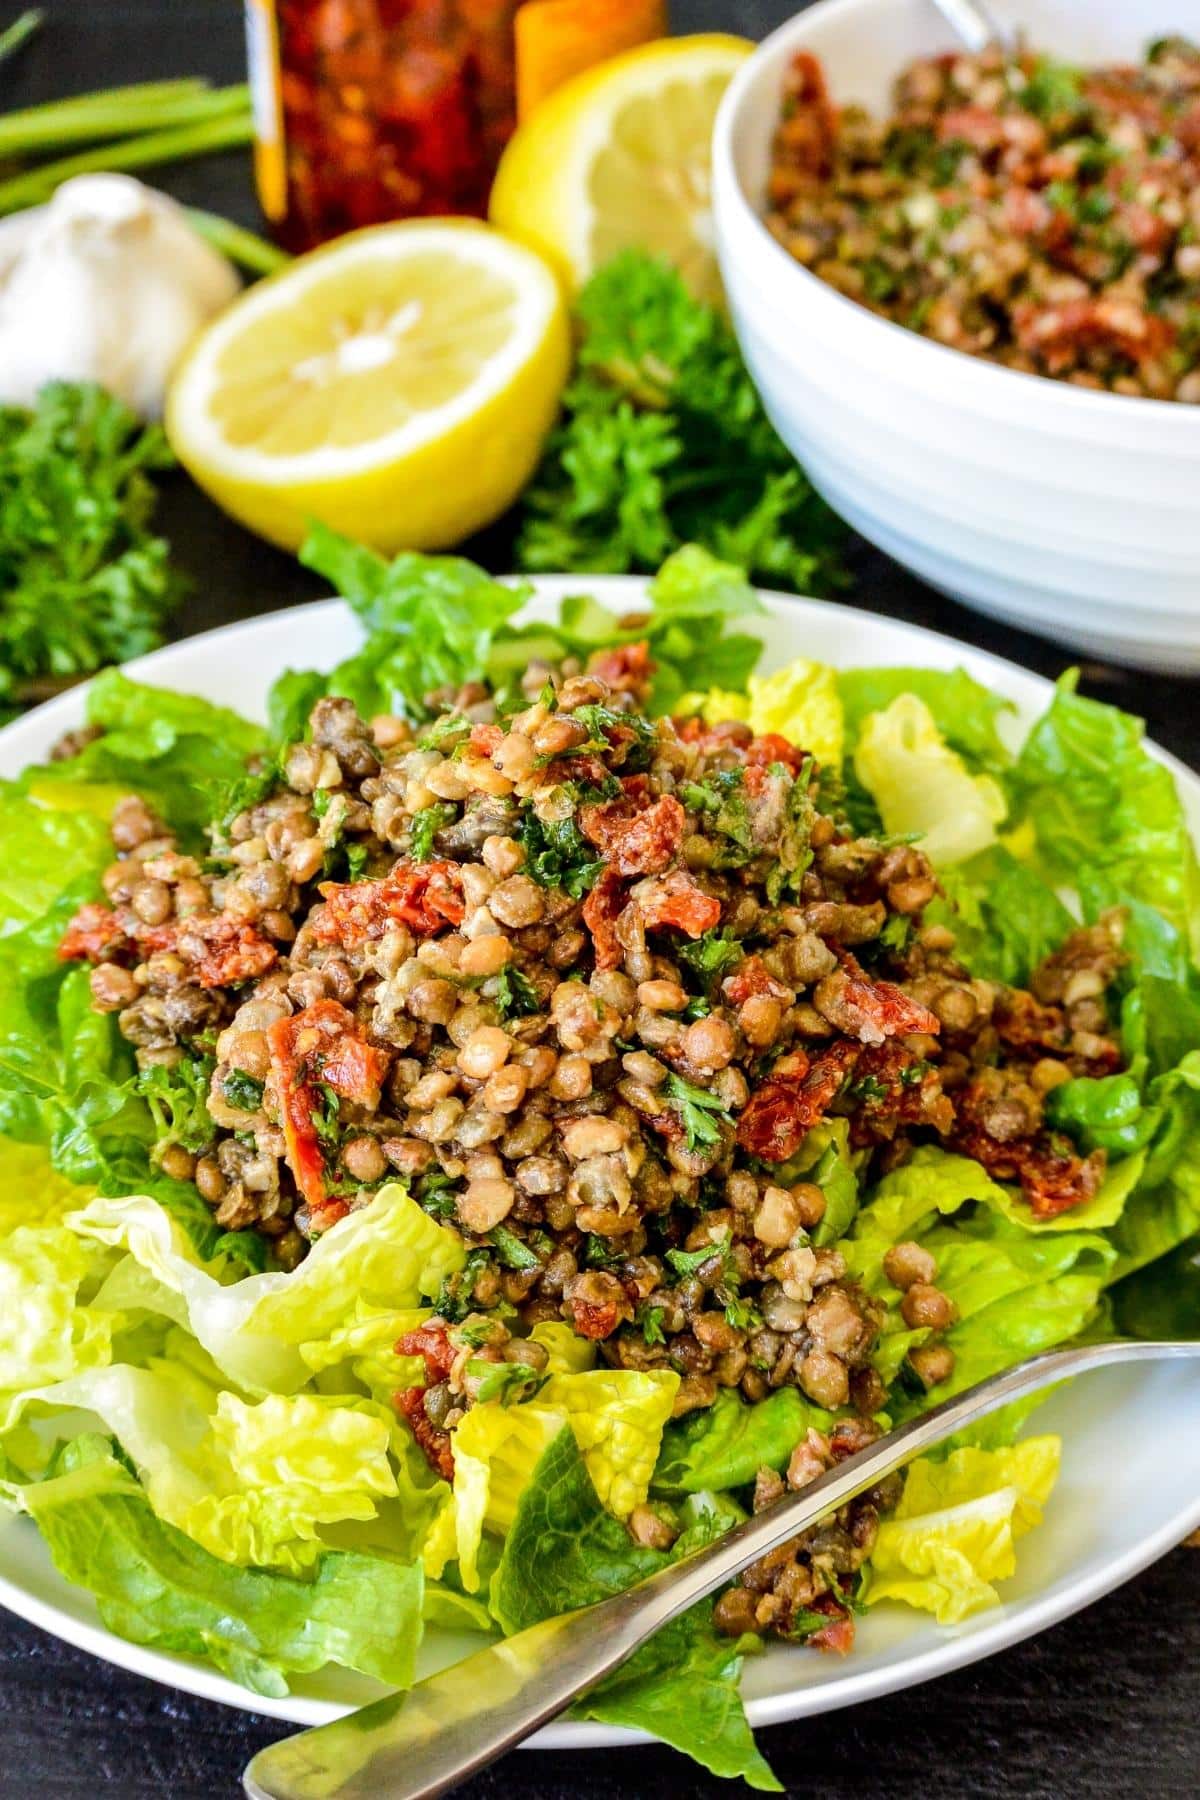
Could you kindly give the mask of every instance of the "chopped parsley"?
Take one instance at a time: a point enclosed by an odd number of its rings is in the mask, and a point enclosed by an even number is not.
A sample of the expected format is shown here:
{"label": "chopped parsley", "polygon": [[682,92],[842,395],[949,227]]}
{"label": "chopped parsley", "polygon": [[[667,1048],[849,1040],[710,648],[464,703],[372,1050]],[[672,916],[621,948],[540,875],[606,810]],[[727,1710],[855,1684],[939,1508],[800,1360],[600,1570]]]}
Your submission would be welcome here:
{"label": "chopped parsley", "polygon": [[234,1068],[227,1072],[222,1078],[221,1089],[223,1097],[230,1106],[244,1112],[255,1112],[261,1107],[265,1084],[242,1070]]}
{"label": "chopped parsley", "polygon": [[466,1374],[479,1382],[474,1394],[477,1402],[499,1401],[503,1407],[532,1399],[549,1377],[526,1364],[506,1361],[494,1362],[472,1358],[466,1363]]}
{"label": "chopped parsley", "polygon": [[430,860],[434,850],[434,838],[437,832],[455,821],[458,809],[450,802],[438,802],[424,808],[413,815],[410,834],[409,855],[412,860],[422,862]]}
{"label": "chopped parsley", "polygon": [[694,1275],[705,1265],[717,1257],[724,1263],[731,1241],[731,1233],[726,1229],[716,1239],[694,1251],[675,1249],[667,1250],[665,1259],[675,1273],[683,1280]]}
{"label": "chopped parsley", "polygon": [[647,1347],[665,1343],[665,1336],[662,1326],[662,1309],[647,1302],[642,1302],[637,1309],[635,1324],[642,1332],[644,1341]]}
{"label": "chopped parsley", "polygon": [[728,1109],[716,1094],[699,1087],[672,1072],[668,1077],[664,1089],[666,1097],[680,1118],[685,1131],[687,1148],[691,1150],[720,1143],[722,1135],[717,1120],[728,1121]]}
{"label": "chopped parsley", "polygon": [[594,847],[583,837],[573,814],[554,820],[544,820],[530,806],[524,812],[516,833],[525,850],[524,872],[541,886],[561,889],[574,899],[580,899],[591,889],[604,867],[604,860],[596,856]]}
{"label": "chopped parsley", "polygon": [[318,1099],[314,1103],[311,1116],[313,1128],[320,1143],[327,1152],[336,1148],[340,1142],[340,1102],[336,1091],[327,1083],[323,1081],[317,1084]]}
{"label": "chopped parsley", "polygon": [[134,1084],[136,1091],[146,1100],[155,1125],[158,1145],[173,1143],[191,1152],[200,1152],[212,1144],[217,1126],[206,1109],[209,1086],[215,1064],[210,1056],[197,1058],[186,1057],[173,1067],[154,1065],[138,1072]]}
{"label": "chopped parsley", "polygon": [[495,1249],[498,1261],[507,1269],[518,1272],[529,1272],[540,1268],[541,1262],[537,1254],[508,1228],[502,1224],[493,1228],[488,1239]]}
{"label": "chopped parsley", "polygon": [[418,1177],[416,1185],[416,1197],[423,1210],[432,1217],[439,1220],[453,1219],[456,1215],[458,1183],[437,1167]]}
{"label": "chopped parsley", "polygon": [[461,1323],[471,1311],[475,1284],[489,1263],[489,1252],[482,1250],[470,1251],[462,1268],[450,1274],[443,1280],[433,1304],[435,1312],[452,1324]]}
{"label": "chopped parsley", "polygon": [[418,749],[444,749],[450,740],[458,738],[471,730],[470,721],[462,715],[451,713],[437,720],[418,740]]}
{"label": "chopped parsley", "polygon": [[726,841],[717,845],[713,865],[720,870],[745,866],[755,855],[748,805],[743,791],[744,773],[741,767],[709,774],[701,783],[690,782],[680,785],[679,796],[686,806],[705,815],[710,828]]}
{"label": "chopped parsley", "polygon": [[523,972],[511,963],[507,963],[498,974],[495,1001],[501,1020],[506,1021],[515,1018],[532,1016],[540,1011],[537,992],[533,984]]}
{"label": "chopped parsley", "polygon": [[729,968],[743,960],[745,952],[742,942],[724,930],[715,928],[707,931],[694,941],[681,943],[676,950],[677,958],[705,980],[710,987],[714,986]]}

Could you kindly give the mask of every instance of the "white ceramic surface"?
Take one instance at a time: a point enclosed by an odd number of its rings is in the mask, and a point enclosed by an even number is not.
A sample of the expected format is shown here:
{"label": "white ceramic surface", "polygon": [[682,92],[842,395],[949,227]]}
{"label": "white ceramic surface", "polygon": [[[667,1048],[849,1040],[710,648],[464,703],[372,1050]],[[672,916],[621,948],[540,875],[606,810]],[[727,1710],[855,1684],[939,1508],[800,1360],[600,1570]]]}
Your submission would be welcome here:
{"label": "white ceramic surface", "polygon": [[[1064,1439],[1063,1472],[1042,1527],[1022,1542],[1017,1576],[1004,1586],[1005,1604],[948,1630],[907,1609],[883,1606],[861,1622],[858,1647],[847,1661],[777,1645],[746,1664],[745,1687],[752,1724],[763,1725],[846,1706],[962,1667],[1054,1623],[1127,1579],[1200,1525],[1200,1393],[1184,1368],[1145,1371],[1113,1370],[1088,1377],[1047,1404],[1033,1428],[1060,1431]],[[294,1694],[281,1700],[260,1699],[197,1661],[135,1646],[105,1632],[88,1597],[58,1578],[34,1527],[24,1519],[0,1522],[0,1603],[57,1635],[137,1674],[225,1703],[304,1723],[318,1723],[382,1691],[367,1679],[332,1671],[297,1682]],[[1017,710],[1004,724],[1015,744],[1051,695],[1050,683],[937,634],[840,606],[768,595],[769,616],[760,621],[767,669],[800,654],[843,666],[896,664],[965,669],[1013,701]],[[173,688],[199,693],[260,718],[269,682],[286,666],[331,666],[359,642],[359,631],[342,602],[297,608],[197,637],[129,665],[131,673]],[[11,777],[83,718],[82,690],[77,689],[0,731],[0,776]],[[543,578],[533,612],[551,614],[562,597],[585,586],[618,613],[642,604],[645,586],[634,578]],[[630,1742],[636,1735],[600,1725],[565,1723],[550,1727],[532,1741],[539,1747],[579,1747]],[[464,1655],[479,1640],[434,1634],[426,1648],[423,1670]],[[1181,783],[1193,829],[1200,833],[1200,779],[1162,753]]]}
{"label": "white ceramic surface", "polygon": [[[885,108],[893,75],[914,56],[954,48],[955,38],[931,0],[823,0],[769,37],[731,83],[717,121],[714,144],[714,216],[722,270],[743,351],[774,424],[833,506],[864,535],[941,590],[982,610],[1096,654],[1175,672],[1200,669],[1200,408],[1091,392],[981,362],[881,319],[821,282],[786,253],[759,218],[782,81],[793,53],[804,48],[820,56],[835,100]],[[1020,25],[1033,45],[1081,63],[1136,57],[1156,30],[1200,36],[1200,0],[991,0],[998,18]]]}

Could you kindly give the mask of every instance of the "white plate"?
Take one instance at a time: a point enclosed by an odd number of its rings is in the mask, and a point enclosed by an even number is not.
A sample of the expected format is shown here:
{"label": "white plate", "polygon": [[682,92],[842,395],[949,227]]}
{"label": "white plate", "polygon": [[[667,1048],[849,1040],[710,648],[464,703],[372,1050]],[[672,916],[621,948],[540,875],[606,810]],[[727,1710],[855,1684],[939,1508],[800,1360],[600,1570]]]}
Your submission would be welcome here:
{"label": "white plate", "polygon": [[[1062,1475],[1041,1527],[1021,1543],[1018,1575],[1004,1586],[1005,1604],[948,1631],[907,1608],[882,1607],[862,1621],[857,1650],[845,1662],[778,1645],[748,1663],[745,1684],[750,1719],[756,1727],[825,1711],[891,1692],[975,1661],[1060,1620],[1129,1578],[1200,1525],[1200,1389],[1183,1367],[1148,1371],[1116,1370],[1090,1376],[1055,1397],[1038,1416],[1038,1429],[1058,1429],[1065,1439]],[[295,1693],[279,1701],[253,1695],[196,1661],[135,1646],[103,1629],[88,1598],[58,1578],[31,1523],[16,1519],[0,1526],[0,1603],[52,1633],[130,1671],[211,1699],[305,1724],[322,1722],[381,1691],[372,1681],[335,1672],[297,1682]],[[270,681],[287,665],[327,667],[357,645],[358,629],[340,601],[297,608],[199,636],[131,664],[132,673],[260,716]],[[1047,704],[1050,684],[1005,662],[916,627],[827,603],[766,596],[771,615],[760,623],[769,667],[799,653],[837,665],[906,664],[949,669],[959,665],[1016,703],[1013,737]],[[46,752],[59,733],[83,720],[82,694],[77,689],[0,732],[0,775],[11,776]],[[644,584],[627,578],[540,580],[536,612],[548,613],[566,593],[591,590],[620,612],[640,603]],[[636,1734],[597,1725],[566,1723],[547,1728],[532,1741],[543,1748],[578,1747],[636,1742]],[[1179,780],[1194,830],[1200,825],[1200,779],[1164,754]],[[423,1666],[438,1666],[478,1640],[431,1637]]]}

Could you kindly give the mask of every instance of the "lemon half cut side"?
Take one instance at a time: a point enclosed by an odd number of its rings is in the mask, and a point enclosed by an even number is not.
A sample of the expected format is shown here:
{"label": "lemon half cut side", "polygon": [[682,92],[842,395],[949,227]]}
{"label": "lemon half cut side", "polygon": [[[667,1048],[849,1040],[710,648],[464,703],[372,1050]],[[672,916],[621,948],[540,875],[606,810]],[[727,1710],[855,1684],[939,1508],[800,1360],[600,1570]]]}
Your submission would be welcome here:
{"label": "lemon half cut side", "polygon": [[716,112],[729,81],[754,47],[746,40],[718,33],[651,42],[578,76],[556,91],[517,130],[503,154],[492,193],[489,217],[497,226],[543,253],[576,287],[620,249],[637,246],[668,257],[698,296],[711,301],[720,295],[710,210],[711,140]]}
{"label": "lemon half cut side", "polygon": [[296,549],[314,518],[381,550],[445,548],[492,520],[513,501],[533,471],[569,368],[569,333],[562,296],[553,273],[536,253],[476,221],[409,220],[352,234],[303,258],[253,288],[200,335],[183,360],[167,397],[166,424],[172,447],[199,485],[239,521],[285,548]]}

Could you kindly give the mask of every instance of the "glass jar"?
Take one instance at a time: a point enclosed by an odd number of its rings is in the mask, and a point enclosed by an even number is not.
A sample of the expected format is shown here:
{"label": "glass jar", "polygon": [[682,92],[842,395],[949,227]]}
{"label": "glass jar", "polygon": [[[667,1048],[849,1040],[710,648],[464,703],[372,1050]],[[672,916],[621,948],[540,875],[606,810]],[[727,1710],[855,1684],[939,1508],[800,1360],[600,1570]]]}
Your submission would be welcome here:
{"label": "glass jar", "polygon": [[246,0],[248,43],[257,132],[256,169],[261,205],[277,237],[290,251],[302,251],[348,230],[413,215],[484,214],[497,162],[516,121],[514,17],[523,0]]}

